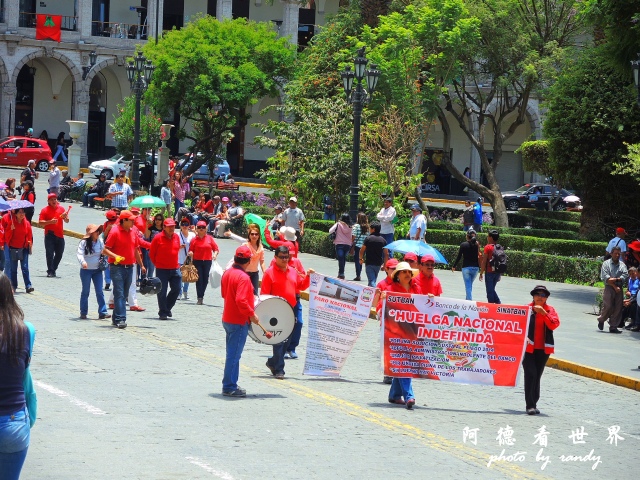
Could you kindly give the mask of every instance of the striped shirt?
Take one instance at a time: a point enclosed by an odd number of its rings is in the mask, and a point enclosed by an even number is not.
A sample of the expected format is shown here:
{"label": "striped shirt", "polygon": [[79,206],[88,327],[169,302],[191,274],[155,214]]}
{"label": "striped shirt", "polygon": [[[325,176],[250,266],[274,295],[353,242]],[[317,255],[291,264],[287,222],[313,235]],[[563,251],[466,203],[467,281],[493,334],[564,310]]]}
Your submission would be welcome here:
{"label": "striped shirt", "polygon": [[126,183],[120,184],[116,182],[112,184],[109,188],[109,193],[113,193],[117,194],[113,196],[111,205],[114,207],[124,209],[128,208],[128,197],[133,195],[133,192],[130,186]]}

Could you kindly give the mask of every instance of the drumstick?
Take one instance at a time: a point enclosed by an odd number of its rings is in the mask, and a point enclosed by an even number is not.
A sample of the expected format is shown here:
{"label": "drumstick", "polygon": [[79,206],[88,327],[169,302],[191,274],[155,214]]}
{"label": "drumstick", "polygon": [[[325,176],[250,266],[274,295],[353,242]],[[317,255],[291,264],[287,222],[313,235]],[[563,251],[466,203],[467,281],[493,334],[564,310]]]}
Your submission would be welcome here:
{"label": "drumstick", "polygon": [[65,217],[63,216],[68,216],[70,209],[71,211],[72,206],[70,205],[67,210],[67,211],[63,213],[60,217],[61,218]]}
{"label": "drumstick", "polygon": [[265,329],[261,324],[262,323],[258,322],[258,326],[262,329],[267,339],[269,339],[273,337],[273,334]]}

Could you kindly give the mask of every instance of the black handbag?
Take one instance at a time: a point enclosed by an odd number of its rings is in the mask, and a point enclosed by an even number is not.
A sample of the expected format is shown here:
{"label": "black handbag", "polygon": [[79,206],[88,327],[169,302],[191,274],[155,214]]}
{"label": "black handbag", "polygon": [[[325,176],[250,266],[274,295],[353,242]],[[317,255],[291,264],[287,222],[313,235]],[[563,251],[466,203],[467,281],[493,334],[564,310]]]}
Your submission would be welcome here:
{"label": "black handbag", "polygon": [[108,267],[108,260],[106,255],[100,255],[99,261],[98,264],[98,270],[103,271],[105,271]]}
{"label": "black handbag", "polygon": [[21,248],[15,248],[9,247],[10,253],[10,258],[12,263],[15,263],[23,260],[23,249]]}

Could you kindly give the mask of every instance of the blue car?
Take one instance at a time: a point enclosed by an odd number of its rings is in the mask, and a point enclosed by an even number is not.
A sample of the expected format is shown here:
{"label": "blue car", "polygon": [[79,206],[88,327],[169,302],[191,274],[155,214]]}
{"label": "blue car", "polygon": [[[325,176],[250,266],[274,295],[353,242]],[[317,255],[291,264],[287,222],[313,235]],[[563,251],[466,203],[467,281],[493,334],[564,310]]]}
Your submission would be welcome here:
{"label": "blue car", "polygon": [[[220,156],[216,157],[217,164],[214,170],[211,179],[216,182],[219,178],[226,179],[226,176],[230,174],[230,168],[228,162]],[[192,177],[194,180],[209,181],[210,179],[210,172],[207,164],[205,163],[195,172],[194,172]],[[186,171],[191,164],[192,159],[190,155],[184,155],[178,164],[176,168],[177,171]],[[197,155],[201,157],[201,154]]]}

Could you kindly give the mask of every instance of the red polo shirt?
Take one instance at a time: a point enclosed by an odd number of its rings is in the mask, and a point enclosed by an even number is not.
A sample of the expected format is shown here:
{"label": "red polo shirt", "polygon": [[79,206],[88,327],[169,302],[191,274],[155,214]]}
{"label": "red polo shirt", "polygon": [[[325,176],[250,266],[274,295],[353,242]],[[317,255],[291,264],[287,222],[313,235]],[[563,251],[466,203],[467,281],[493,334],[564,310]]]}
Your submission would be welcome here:
{"label": "red polo shirt", "polygon": [[30,222],[25,218],[22,222],[18,222],[13,218],[14,229],[11,228],[12,217],[8,212],[2,219],[4,230],[4,241],[12,248],[28,248],[29,244],[33,242],[32,229]]}
{"label": "red polo shirt", "polygon": [[201,238],[197,236],[191,241],[189,251],[194,252],[193,259],[196,260],[212,260],[212,255],[213,251],[219,252],[219,248],[217,244],[214,240],[210,235],[206,235]]}
{"label": "red polo shirt", "polygon": [[239,267],[234,265],[223,273],[221,284],[221,293],[224,300],[223,316],[222,318],[223,322],[242,325],[249,323],[249,317],[255,314],[254,308],[255,302],[252,283],[250,277]]}
{"label": "red polo shirt", "polygon": [[147,229],[147,221],[142,215],[138,215],[140,216],[137,216],[134,222],[134,225],[143,235],[144,236]]}
{"label": "red polo shirt", "polygon": [[428,277],[421,272],[418,277],[414,280],[419,284],[422,294],[432,294],[435,296],[440,296],[443,292],[440,281],[435,275],[435,274],[430,277]]}
{"label": "red polo shirt", "polygon": [[56,204],[56,206],[52,207],[48,205],[43,208],[40,213],[39,218],[40,222],[44,221],[48,221],[57,218],[58,222],[54,224],[51,224],[44,226],[44,231],[45,235],[52,231],[56,237],[63,238],[64,236],[63,232],[64,228],[64,221],[59,217],[67,211],[60,204]]}
{"label": "red polo shirt", "polygon": [[276,266],[269,267],[265,272],[262,280],[261,289],[261,294],[280,296],[286,300],[293,309],[297,302],[296,293],[309,287],[310,282],[310,278],[308,274],[303,275],[299,275],[297,270],[288,265],[284,271]]}
{"label": "red polo shirt", "polygon": [[[135,251],[138,246],[138,239],[137,232],[132,228],[127,233],[120,225],[115,224],[111,229],[109,234],[105,243],[105,247],[112,252],[117,255],[124,257],[124,260],[120,262],[120,265],[132,265],[136,263]],[[109,263],[114,263],[114,259],[110,257],[108,258]]]}
{"label": "red polo shirt", "polygon": [[387,277],[379,282],[376,286],[376,287],[382,291],[384,291],[388,290],[391,286],[392,282],[391,278]]}
{"label": "red polo shirt", "polygon": [[151,260],[157,269],[175,269],[179,268],[178,258],[178,254],[180,247],[179,235],[175,233],[169,238],[167,236],[165,232],[161,232],[153,238],[149,252]]}

